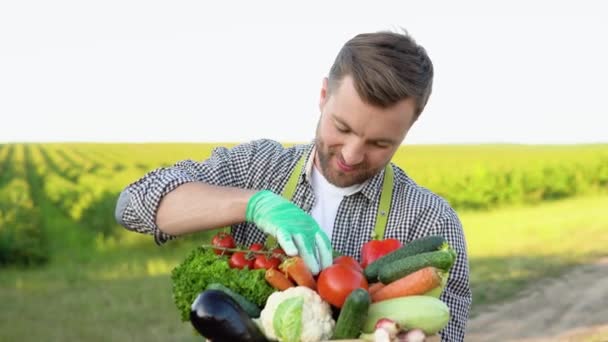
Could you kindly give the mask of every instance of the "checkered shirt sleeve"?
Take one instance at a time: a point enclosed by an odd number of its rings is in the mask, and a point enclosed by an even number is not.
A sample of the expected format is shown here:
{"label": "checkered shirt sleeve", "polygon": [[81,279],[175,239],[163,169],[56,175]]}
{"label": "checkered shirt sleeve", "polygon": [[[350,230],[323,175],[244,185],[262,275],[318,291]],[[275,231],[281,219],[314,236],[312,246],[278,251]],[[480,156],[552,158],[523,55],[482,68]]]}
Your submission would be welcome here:
{"label": "checkered shirt sleeve", "polygon": [[[171,167],[155,169],[129,185],[122,192],[118,201],[115,214],[118,222],[126,228],[136,232],[153,235],[157,244],[162,244],[176,237],[160,231],[155,223],[157,210],[163,196],[184,183],[199,181],[214,185],[238,187],[242,188],[279,190],[287,179],[281,175],[288,174],[306,146],[299,146],[284,150],[283,145],[265,138],[236,146],[231,149],[220,147],[215,148],[209,158],[202,162],[187,160],[178,162]],[[236,225],[238,235],[243,238],[247,235],[258,238],[263,238],[263,234],[256,228],[246,224]],[[252,234],[244,234],[243,227],[246,231]]]}

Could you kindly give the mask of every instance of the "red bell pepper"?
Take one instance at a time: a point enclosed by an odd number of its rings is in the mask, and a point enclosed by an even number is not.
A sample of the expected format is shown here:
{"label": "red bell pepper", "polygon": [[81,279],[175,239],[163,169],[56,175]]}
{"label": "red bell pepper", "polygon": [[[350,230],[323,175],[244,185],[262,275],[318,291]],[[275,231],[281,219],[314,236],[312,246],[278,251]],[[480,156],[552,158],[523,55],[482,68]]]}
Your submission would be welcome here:
{"label": "red bell pepper", "polygon": [[371,263],[377,259],[397,249],[402,245],[400,241],[393,238],[381,240],[371,240],[364,244],[362,248],[361,257],[361,266],[364,268]]}

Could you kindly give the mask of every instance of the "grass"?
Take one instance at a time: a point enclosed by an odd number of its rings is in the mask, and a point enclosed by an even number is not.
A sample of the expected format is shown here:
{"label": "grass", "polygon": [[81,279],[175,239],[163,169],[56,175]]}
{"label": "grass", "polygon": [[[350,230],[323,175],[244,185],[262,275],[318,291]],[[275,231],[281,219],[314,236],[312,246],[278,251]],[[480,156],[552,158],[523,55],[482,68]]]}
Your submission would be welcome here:
{"label": "grass", "polygon": [[585,339],[584,342],[603,342],[608,341],[608,332],[603,332],[605,333],[600,333],[594,334],[591,336]]}
{"label": "grass", "polygon": [[590,261],[608,253],[605,247],[608,243],[608,214],[605,209],[608,205],[608,196],[576,198],[551,203],[533,206],[505,208],[488,212],[465,212],[460,215],[464,225],[469,252],[471,272],[471,285],[474,296],[473,315],[477,314],[488,304],[508,300],[522,289],[543,278],[557,276],[572,266]]}
{"label": "grass", "polygon": [[4,269],[0,275],[0,302],[4,303],[0,314],[0,341],[34,341],[39,340],[62,341],[201,341],[194,334],[190,326],[179,321],[179,314],[173,303],[169,275],[171,270],[195,244],[182,242],[180,248],[173,246],[157,247],[147,238],[148,244],[136,245],[132,248],[119,246],[98,248],[92,258],[68,260],[53,263],[45,268],[28,270]]}
{"label": "grass", "polygon": [[0,321],[4,322],[0,336],[3,341],[35,341],[39,340],[56,341],[193,341],[198,340],[187,326],[180,323],[173,307],[170,296],[170,284],[165,276],[148,276],[138,278],[56,283],[51,286],[44,285],[39,287],[3,289],[0,295],[4,308],[0,314]]}
{"label": "grass", "polygon": [[[38,340],[79,341],[198,341],[189,324],[180,322],[178,312],[173,303],[171,292],[170,271],[196,244],[192,241],[174,241],[163,247],[156,247],[149,236],[122,231],[116,239],[95,238],[86,251],[75,251],[73,245],[62,245],[65,249],[46,267],[26,270],[10,268],[0,271],[0,298],[3,308],[0,312],[0,341],[34,341]],[[523,289],[542,278],[559,274],[575,264],[584,262],[603,253],[608,242],[608,220],[604,208],[608,207],[608,196],[571,199],[532,207],[516,207],[484,212],[466,212],[461,214],[466,233],[471,261],[471,282],[474,293],[473,313],[482,311],[485,305],[509,299]]]}

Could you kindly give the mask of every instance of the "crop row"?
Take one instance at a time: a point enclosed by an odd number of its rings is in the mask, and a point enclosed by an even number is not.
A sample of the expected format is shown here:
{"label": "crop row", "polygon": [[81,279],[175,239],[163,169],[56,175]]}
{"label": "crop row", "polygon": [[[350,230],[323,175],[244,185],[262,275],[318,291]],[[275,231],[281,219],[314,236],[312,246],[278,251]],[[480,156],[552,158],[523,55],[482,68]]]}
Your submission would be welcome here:
{"label": "crop row", "polygon": [[10,168],[3,169],[8,180],[0,189],[0,265],[14,264],[23,265],[39,264],[48,260],[49,256],[48,240],[43,229],[40,211],[35,205],[32,196],[32,190],[26,174],[26,161],[24,145],[13,145],[14,153],[10,163]]}

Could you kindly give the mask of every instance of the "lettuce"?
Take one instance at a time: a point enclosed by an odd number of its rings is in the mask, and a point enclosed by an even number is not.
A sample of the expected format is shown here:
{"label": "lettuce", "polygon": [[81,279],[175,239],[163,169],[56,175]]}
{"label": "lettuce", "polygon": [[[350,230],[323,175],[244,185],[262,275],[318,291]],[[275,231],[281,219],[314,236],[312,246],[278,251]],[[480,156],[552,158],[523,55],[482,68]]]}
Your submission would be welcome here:
{"label": "lettuce", "polygon": [[267,299],[275,290],[265,281],[265,270],[261,269],[253,270],[243,270],[230,268],[227,257],[216,255],[212,250],[201,247],[197,247],[178,265],[172,271],[171,276],[174,302],[180,312],[182,321],[189,321],[191,304],[199,293],[203,291],[211,283],[220,283],[246,298],[250,301],[263,308]]}

